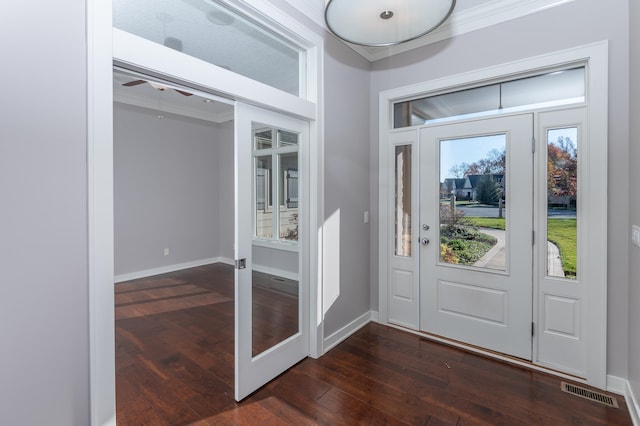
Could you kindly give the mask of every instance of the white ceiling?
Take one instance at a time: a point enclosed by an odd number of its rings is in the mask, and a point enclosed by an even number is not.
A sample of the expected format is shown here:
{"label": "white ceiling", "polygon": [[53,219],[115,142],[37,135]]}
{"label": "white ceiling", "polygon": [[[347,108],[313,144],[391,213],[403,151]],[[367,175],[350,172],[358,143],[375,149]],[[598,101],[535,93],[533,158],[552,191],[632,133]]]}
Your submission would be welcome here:
{"label": "white ceiling", "polygon": [[[200,119],[219,124],[233,119],[233,106],[215,97],[197,93],[190,96],[185,96],[172,88],[177,88],[182,91],[193,93],[192,89],[178,87],[169,83],[159,82],[167,89],[159,90],[146,83],[127,87],[122,84],[142,79],[115,71],[113,81],[113,91],[114,101],[146,108],[156,111],[158,115],[169,113]],[[149,78],[148,81],[158,81]]]}

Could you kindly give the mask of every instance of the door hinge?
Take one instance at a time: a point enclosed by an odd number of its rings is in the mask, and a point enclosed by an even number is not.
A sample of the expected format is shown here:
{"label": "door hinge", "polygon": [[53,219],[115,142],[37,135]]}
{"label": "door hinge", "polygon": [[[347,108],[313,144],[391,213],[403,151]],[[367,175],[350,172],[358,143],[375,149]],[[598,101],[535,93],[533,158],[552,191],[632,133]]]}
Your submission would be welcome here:
{"label": "door hinge", "polygon": [[243,259],[236,259],[235,261],[235,265],[236,269],[246,269],[246,258],[241,258]]}
{"label": "door hinge", "polygon": [[532,246],[536,245],[535,244],[535,232],[536,231],[532,230]]}
{"label": "door hinge", "polygon": [[532,153],[535,154],[536,148],[536,142],[535,137],[532,137]]}
{"label": "door hinge", "polygon": [[531,335],[533,338],[535,330],[535,325],[533,321],[531,324]]}

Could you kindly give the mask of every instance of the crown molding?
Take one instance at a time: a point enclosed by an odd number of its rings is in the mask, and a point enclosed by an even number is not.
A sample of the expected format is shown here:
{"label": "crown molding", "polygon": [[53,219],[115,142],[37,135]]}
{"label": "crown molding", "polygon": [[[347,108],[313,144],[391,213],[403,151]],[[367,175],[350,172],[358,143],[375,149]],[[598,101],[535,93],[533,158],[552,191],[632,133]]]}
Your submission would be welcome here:
{"label": "crown molding", "polygon": [[576,0],[491,0],[477,6],[454,12],[445,23],[432,32],[424,36],[406,43],[387,47],[368,47],[345,43],[368,61],[373,62],[450,38],[532,14],[569,3]]}
{"label": "crown molding", "polygon": [[327,29],[324,21],[324,9],[326,1],[324,0],[286,0],[288,4],[293,7],[315,23],[320,27]]}

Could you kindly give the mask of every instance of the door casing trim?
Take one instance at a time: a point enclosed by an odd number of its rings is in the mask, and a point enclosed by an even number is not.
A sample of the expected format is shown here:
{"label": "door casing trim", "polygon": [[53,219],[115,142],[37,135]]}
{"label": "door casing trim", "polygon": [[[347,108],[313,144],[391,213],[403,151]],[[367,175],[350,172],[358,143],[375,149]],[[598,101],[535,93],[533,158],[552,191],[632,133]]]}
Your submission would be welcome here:
{"label": "door casing trim", "polygon": [[[93,426],[115,425],[115,346],[114,307],[113,166],[113,62],[127,65],[138,70],[150,71],[163,76],[172,76],[164,66],[146,67],[147,63],[159,64],[158,59],[147,56],[147,60],[138,60],[146,52],[131,52],[121,43],[136,37],[114,40],[114,35],[124,35],[112,27],[112,0],[106,0],[99,2],[87,2],[86,14],[87,30],[87,159],[88,275],[89,357],[90,421]],[[287,36],[294,36],[307,49],[307,100],[297,99],[292,95],[276,94],[274,103],[264,96],[245,95],[243,100],[299,117],[301,111],[294,105],[302,106],[310,125],[310,155],[313,159],[309,172],[312,187],[318,188],[309,213],[309,221],[312,229],[322,228],[324,213],[324,147],[323,96],[324,68],[323,59],[324,39],[269,2],[256,3],[249,0],[221,0],[259,18],[263,24],[274,27],[287,28]],[[309,313],[310,321],[310,356],[318,357],[323,353],[322,280],[322,233],[311,233],[309,274],[311,287]],[[220,81],[231,79],[240,95],[231,90],[229,94],[235,97],[243,94],[242,86],[252,86],[255,82],[247,78],[237,78],[211,65],[214,74],[223,77],[217,82],[208,77],[200,87],[215,92],[221,90]],[[185,68],[178,68],[173,77],[184,80]],[[116,52],[126,52],[126,59],[138,58],[130,62],[121,60]],[[277,90],[263,87],[263,92],[274,94]]]}

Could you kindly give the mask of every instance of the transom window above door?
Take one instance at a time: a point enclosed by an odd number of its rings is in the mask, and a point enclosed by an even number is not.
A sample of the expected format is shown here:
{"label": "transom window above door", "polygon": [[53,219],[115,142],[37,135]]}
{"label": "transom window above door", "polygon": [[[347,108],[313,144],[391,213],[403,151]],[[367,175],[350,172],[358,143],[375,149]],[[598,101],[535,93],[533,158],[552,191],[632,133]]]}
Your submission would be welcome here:
{"label": "transom window above door", "polygon": [[113,25],[117,28],[223,68],[299,97],[305,97],[306,61],[305,50],[271,30],[214,0],[113,0]]}
{"label": "transom window above door", "polygon": [[492,84],[404,101],[393,103],[393,129],[434,123],[448,119],[467,118],[480,115],[493,114],[499,111],[503,112],[581,103],[585,101],[585,66],[569,68]]}

